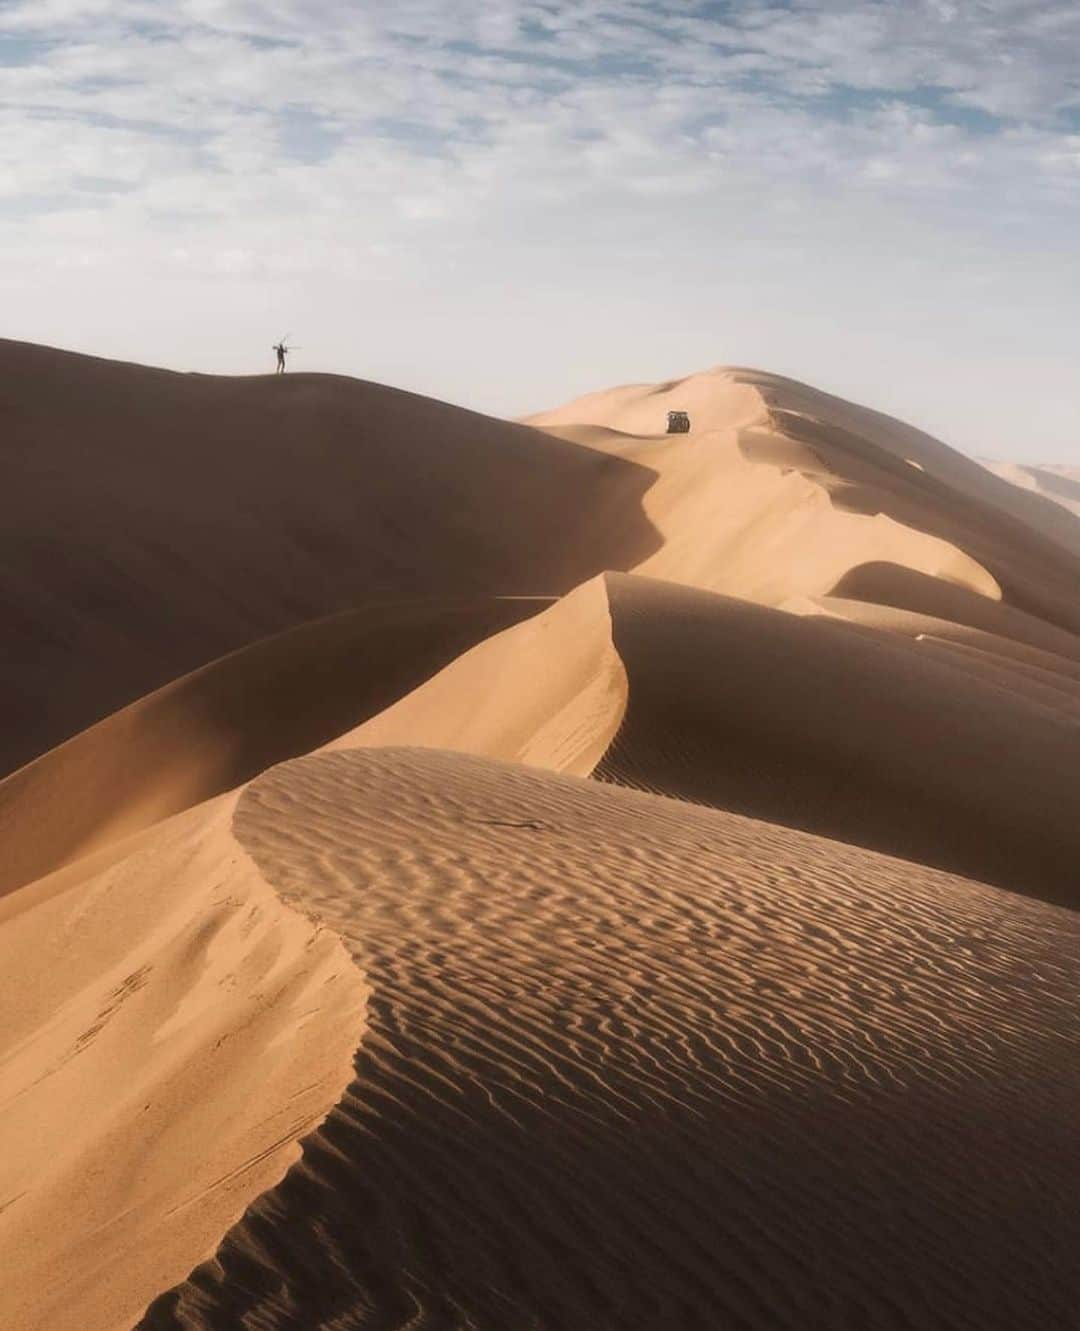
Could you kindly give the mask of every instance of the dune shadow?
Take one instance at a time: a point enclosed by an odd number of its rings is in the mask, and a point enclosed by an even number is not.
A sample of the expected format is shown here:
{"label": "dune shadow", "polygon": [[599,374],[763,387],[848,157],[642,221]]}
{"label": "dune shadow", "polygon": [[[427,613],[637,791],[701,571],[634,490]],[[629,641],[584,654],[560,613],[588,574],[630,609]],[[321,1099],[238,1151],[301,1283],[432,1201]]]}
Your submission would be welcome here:
{"label": "dune shadow", "polygon": [[[1063,775],[1080,767],[1080,735],[1070,718],[1020,689],[1008,693],[996,681],[951,665],[906,637],[828,618],[795,615],[707,592],[623,575],[608,575],[613,641],[627,672],[628,701],[620,729],[595,770],[595,778],[737,812],[965,875],[1062,904],[1079,904],[1073,865],[1080,849],[1075,793]],[[870,565],[837,591],[849,595],[860,588],[875,600],[893,586],[927,593],[938,612],[997,605],[967,590],[890,565]]]}
{"label": "dune shadow", "polygon": [[660,538],[641,505],[656,475],[641,464],[417,395],[336,375],[298,374],[277,378],[192,377],[12,342],[0,342],[9,408],[0,466],[5,522],[0,544],[0,606],[6,627],[0,689],[18,700],[0,738],[0,775],[6,775],[122,707],[228,653],[307,622],[348,611],[371,600],[513,595],[557,596],[607,568],[630,568],[659,548]]}

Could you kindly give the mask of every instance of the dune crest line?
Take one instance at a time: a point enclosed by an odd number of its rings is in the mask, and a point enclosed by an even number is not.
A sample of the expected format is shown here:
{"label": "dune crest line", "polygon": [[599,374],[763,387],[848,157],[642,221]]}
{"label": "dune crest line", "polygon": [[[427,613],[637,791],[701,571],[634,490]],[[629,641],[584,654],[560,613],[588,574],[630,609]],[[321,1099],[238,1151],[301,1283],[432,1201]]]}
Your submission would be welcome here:
{"label": "dune crest line", "polygon": [[327,1113],[347,1081],[351,1056],[365,1024],[367,984],[336,935],[285,904],[232,833],[235,794],[210,802],[0,900],[0,1250],[6,1259],[0,1289],[0,1326],[13,1331],[81,1331],[129,1327],[153,1296],[209,1253],[251,1200],[279,1180],[300,1151],[297,1144]]}

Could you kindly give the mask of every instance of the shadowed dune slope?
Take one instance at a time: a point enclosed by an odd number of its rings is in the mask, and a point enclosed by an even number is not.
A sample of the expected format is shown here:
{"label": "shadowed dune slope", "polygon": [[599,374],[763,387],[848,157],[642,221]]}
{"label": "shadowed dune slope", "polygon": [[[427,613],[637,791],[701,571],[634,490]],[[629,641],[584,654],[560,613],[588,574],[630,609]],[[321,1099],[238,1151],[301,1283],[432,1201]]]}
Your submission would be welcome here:
{"label": "shadowed dune slope", "polygon": [[[1074,692],[1072,684],[1080,681],[1080,639],[1062,633],[1056,643],[1066,654],[1037,646],[1022,636],[1007,637],[950,620],[879,604],[836,597],[794,598],[781,607],[793,613],[826,615],[926,642],[932,640],[972,649],[980,654],[994,658],[996,664],[1003,666],[1026,666],[1043,673],[1061,676],[1070,683],[1055,682],[1069,693]],[[1038,627],[1044,627],[1039,620],[1031,622]]]}
{"label": "shadowed dune slope", "polygon": [[257,639],[381,598],[482,594],[559,594],[607,567],[628,567],[656,548],[657,538],[641,511],[640,497],[654,477],[645,468],[533,431],[399,391],[346,378],[308,374],[244,379],[184,375],[0,341],[3,396],[0,405],[0,610],[6,631],[0,690],[14,701],[0,743],[0,774],[5,774],[147,692]]}
{"label": "shadowed dune slope", "polygon": [[126,1331],[152,1297],[213,1251],[221,1235],[255,1196],[278,1181],[299,1152],[296,1143],[325,1115],[348,1081],[351,1057],[363,1027],[366,986],[335,935],[285,907],[231,834],[234,797],[227,796],[0,901],[0,1172],[0,1325],[7,1331]]}
{"label": "shadowed dune slope", "polygon": [[1017,526],[1036,536],[1040,547],[1056,546],[1080,556],[1080,526],[1042,495],[1024,493],[989,471],[986,467],[915,427],[866,406],[853,403],[788,378],[754,370],[728,371],[758,387],[775,423],[797,427],[800,419],[813,436],[814,425],[836,429],[839,446],[864,454],[866,444],[927,477],[974,511],[999,514],[1015,533]]}
{"label": "shadowed dune slope", "polygon": [[800,616],[657,580],[607,573],[532,619],[474,648],[395,706],[336,741],[333,748],[409,745],[456,750],[599,778],[752,815],[1074,905],[1079,904],[1074,866],[1080,853],[1080,805],[1066,773],[1080,770],[1080,683],[1067,661],[984,635],[949,641],[950,626],[923,619],[903,632],[837,621],[844,608],[825,599],[816,616]]}
{"label": "shadowed dune slope", "polygon": [[1061,674],[1047,681],[1001,663],[980,665],[940,645],[820,618],[802,618],[745,602],[622,575],[607,575],[614,642],[629,679],[624,723],[595,775],[813,831],[1073,905],[1080,904],[1074,869],[1080,850],[1080,813],[1074,783],[1063,775],[1080,769],[1080,686]]}
{"label": "shadowed dune slope", "polygon": [[234,819],[238,837],[286,898],[337,928],[372,983],[368,1032],[356,1056],[356,1079],[283,1182],[255,1203],[209,1261],[147,1311],[141,1331],[351,1331],[373,1327],[645,1331],[697,1328],[1023,1331],[1070,1325],[1080,1295],[1077,1138],[1071,1123],[1080,1084],[1080,920],[1072,912],[789,830],[628,790],[447,753],[385,750],[318,755],[274,769],[246,790]]}
{"label": "shadowed dune slope", "polygon": [[834,597],[925,614],[1022,643],[1068,658],[1080,659],[1080,636],[1014,607],[973,593],[968,589],[894,563],[872,562],[853,567],[837,584],[832,593]]}
{"label": "shadowed dune slope", "polygon": [[299,627],[231,654],[139,700],[0,781],[0,894],[50,872],[69,861],[240,784],[276,762],[305,753],[387,707],[482,638],[537,611],[547,602],[528,598],[447,598],[442,600],[377,604]]}
{"label": "shadowed dune slope", "polygon": [[846,431],[832,423],[784,413],[781,426],[788,435],[804,443],[829,473],[821,479],[836,506],[871,516],[884,512],[900,523],[945,540],[979,563],[995,579],[1004,602],[1074,632],[1080,631],[1080,608],[1075,591],[1080,574],[1080,522],[1057,506],[1008,485],[939,443],[919,466],[884,452],[879,438]]}

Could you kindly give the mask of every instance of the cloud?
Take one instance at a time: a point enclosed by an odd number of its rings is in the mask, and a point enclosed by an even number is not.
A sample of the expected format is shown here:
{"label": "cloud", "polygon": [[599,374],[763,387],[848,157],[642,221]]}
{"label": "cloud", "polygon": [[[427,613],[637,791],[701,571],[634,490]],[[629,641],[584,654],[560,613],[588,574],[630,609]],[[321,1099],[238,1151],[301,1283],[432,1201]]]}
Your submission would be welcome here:
{"label": "cloud", "polygon": [[786,317],[798,300],[820,299],[813,273],[863,267],[862,288],[879,281],[871,262],[910,272],[997,273],[1073,247],[1080,191],[1080,11],[1071,0],[699,0],[399,0],[381,5],[332,0],[11,0],[0,7],[0,240],[12,274],[113,270],[137,292],[173,280],[237,283],[279,291],[289,282],[394,282],[429,294],[478,290],[494,271],[600,304],[619,279],[678,288],[689,302],[711,280],[768,293]]}
{"label": "cloud", "polygon": [[[918,189],[950,177],[958,190],[974,174],[973,159],[991,160],[999,142],[1011,168],[1019,162],[1032,182],[1071,176],[1073,134],[1054,119],[1080,102],[1077,68],[1067,55],[1080,41],[1080,13],[1071,6],[977,0],[962,10],[942,0],[845,0],[779,6],[749,0],[711,12],[714,6],[659,8],[629,0],[577,4],[409,0],[385,8],[293,0],[258,5],[239,0],[184,0],[166,7],[143,0],[31,0],[0,13],[0,33],[19,40],[21,57],[5,70],[3,104],[7,134],[7,164],[13,185],[61,193],[76,175],[109,174],[98,159],[114,156],[126,181],[137,158],[132,139],[141,137],[147,184],[178,161],[214,186],[222,173],[271,178],[299,159],[330,164],[340,154],[387,186],[385,148],[394,148],[403,194],[414,198],[434,156],[461,167],[459,186],[482,202],[481,180],[494,189],[531,173],[513,171],[513,160],[535,151],[531,168],[548,177],[559,154],[567,186],[581,175],[649,193],[674,175],[760,174],[761,164],[806,176],[811,165],[832,188],[842,178],[861,190],[872,180]],[[963,107],[1002,119],[991,136],[959,115]]]}

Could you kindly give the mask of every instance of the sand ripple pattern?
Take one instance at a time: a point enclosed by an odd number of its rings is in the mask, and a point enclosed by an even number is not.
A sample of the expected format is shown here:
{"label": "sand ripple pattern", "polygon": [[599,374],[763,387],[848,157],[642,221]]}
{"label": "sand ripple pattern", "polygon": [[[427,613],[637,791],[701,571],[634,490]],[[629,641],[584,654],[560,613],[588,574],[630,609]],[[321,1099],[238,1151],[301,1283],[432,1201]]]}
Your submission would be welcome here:
{"label": "sand ripple pattern", "polygon": [[1080,1152],[1072,1118],[1080,1093],[1080,919],[1074,913],[803,833],[631,791],[448,753],[396,749],[327,753],[275,768],[247,789],[234,821],[241,841],[284,896],[338,930],[373,985],[369,1033],[356,1057],[356,1080],[282,1183],[257,1201],[207,1264],[150,1308],[141,1327],[313,1331],[468,1328],[478,1331],[642,1331],[669,1328],[837,1331],[1075,1327],[1080,1301]]}

